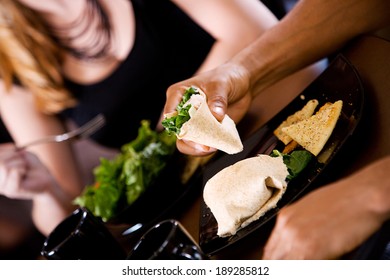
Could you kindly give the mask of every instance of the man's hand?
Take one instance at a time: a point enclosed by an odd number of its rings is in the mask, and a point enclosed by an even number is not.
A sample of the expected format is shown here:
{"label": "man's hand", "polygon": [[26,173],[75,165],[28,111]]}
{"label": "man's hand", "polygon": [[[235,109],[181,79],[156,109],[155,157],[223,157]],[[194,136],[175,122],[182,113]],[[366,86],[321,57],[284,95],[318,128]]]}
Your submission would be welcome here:
{"label": "man's hand", "polygon": [[[206,72],[184,81],[170,86],[167,91],[167,99],[164,110],[164,114],[169,113],[174,111],[181,100],[186,88],[193,86],[200,88],[207,96],[208,105],[215,118],[221,122],[226,113],[234,120],[236,124],[240,121],[248,110],[252,100],[252,96],[250,90],[249,78],[244,68],[238,66],[234,64],[224,64],[216,69]],[[215,149],[198,144],[193,142],[178,140],[177,145],[178,149],[183,153],[192,155],[201,156],[208,155],[216,151]]]}
{"label": "man's hand", "polygon": [[390,178],[387,174],[390,166],[390,158],[388,157],[373,164],[352,176],[314,191],[293,204],[282,209],[277,218],[275,227],[264,249],[263,259],[336,259],[356,248],[372,235],[390,216],[390,205],[389,201],[390,185]]}

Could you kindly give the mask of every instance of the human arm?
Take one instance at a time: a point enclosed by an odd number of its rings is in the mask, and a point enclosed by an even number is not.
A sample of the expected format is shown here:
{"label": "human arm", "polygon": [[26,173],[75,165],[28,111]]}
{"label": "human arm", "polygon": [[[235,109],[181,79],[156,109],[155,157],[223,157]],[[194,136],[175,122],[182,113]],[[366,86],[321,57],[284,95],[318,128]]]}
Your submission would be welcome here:
{"label": "human arm", "polygon": [[[247,111],[252,100],[270,86],[305,66],[335,51],[351,39],[359,35],[376,29],[389,23],[390,19],[388,15],[390,2],[383,0],[351,0],[341,1],[301,0],[293,9],[280,23],[268,30],[254,42],[226,63],[215,69],[174,85],[167,90],[167,101],[165,106],[164,113],[172,112],[180,100],[183,88],[191,85],[198,86],[207,94],[209,107],[217,119],[221,120],[226,112],[236,122],[240,121]],[[178,140],[178,149],[185,153],[197,155],[204,155],[210,153],[207,147],[202,147],[198,145],[196,149],[193,143],[186,143]]]}
{"label": "human arm", "polygon": [[15,146],[11,143],[0,145],[0,193],[5,196],[12,199],[32,199],[34,203],[32,211],[32,217],[36,226],[44,235],[48,235],[57,224],[60,221],[72,211],[74,207],[69,203],[70,197],[60,187],[47,169],[34,154],[26,151],[15,152]]}
{"label": "human arm", "polygon": [[336,259],[350,252],[361,244],[380,228],[383,223],[390,219],[390,179],[387,173],[390,167],[390,155],[369,165],[363,169],[348,177],[314,191],[291,205],[282,209],[277,216],[276,224],[264,249],[263,259]]}
{"label": "human arm", "polygon": [[[311,63],[336,51],[349,41],[358,36],[378,29],[390,23],[390,2],[385,0],[350,0],[342,1],[332,0],[328,1],[316,0],[301,0],[279,24],[267,32],[232,60],[233,64],[243,66],[248,77],[250,86],[254,95],[261,93],[265,88],[291,73]],[[267,55],[260,55],[266,53]]]}
{"label": "human arm", "polygon": [[[38,156],[40,161],[44,164],[54,180],[51,180],[52,184],[45,184],[45,188],[40,189],[40,191],[29,192],[23,191],[22,185],[18,188],[13,188],[14,192],[13,197],[20,196],[25,199],[28,193],[33,202],[33,218],[37,227],[42,233],[47,234],[54,228],[54,226],[70,213],[73,208],[72,199],[81,192],[83,185],[79,172],[78,166],[69,143],[59,143],[57,144],[45,144],[32,147],[29,150]],[[20,87],[14,86],[10,92],[0,91],[0,107],[2,118],[16,144],[22,144],[49,135],[63,133],[65,129],[58,117],[45,115],[36,111],[31,95],[24,89]],[[11,195],[8,191],[7,195]]]}
{"label": "human arm", "polygon": [[275,25],[278,21],[276,17],[258,0],[248,0],[244,1],[238,0],[216,0],[212,1],[206,0],[189,1],[185,0],[172,0],[177,5],[206,31],[215,38],[215,42],[205,60],[197,72],[200,73],[211,69],[225,62],[243,48],[256,39],[266,30]]}

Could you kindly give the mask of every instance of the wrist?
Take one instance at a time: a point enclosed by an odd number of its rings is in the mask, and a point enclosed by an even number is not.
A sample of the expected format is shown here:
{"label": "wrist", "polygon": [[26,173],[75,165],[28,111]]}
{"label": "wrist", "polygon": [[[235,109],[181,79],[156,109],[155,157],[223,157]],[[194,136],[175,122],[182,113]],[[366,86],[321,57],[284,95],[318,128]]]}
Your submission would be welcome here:
{"label": "wrist", "polygon": [[238,96],[246,92],[252,92],[251,74],[246,66],[246,65],[234,60],[232,60],[219,67],[219,68],[223,74],[222,76],[226,76],[225,73],[228,73],[229,80],[230,84],[230,88],[234,96],[236,93]]}
{"label": "wrist", "polygon": [[33,198],[32,216],[34,223],[37,228],[42,234],[46,236],[50,234],[54,228],[76,208],[76,206],[72,204],[72,200],[71,196],[65,193],[53,178],[51,182],[47,182],[46,189],[45,191],[40,193]]}
{"label": "wrist", "polygon": [[[278,58],[278,53],[267,47],[267,44],[253,44],[244,49],[231,59],[231,63],[235,65],[241,72],[248,82],[248,86],[253,98],[260,94],[266,89],[285,77],[284,70],[285,65],[282,60],[283,59]],[[277,43],[272,42],[270,45],[272,46]],[[260,38],[260,42],[264,38]]]}
{"label": "wrist", "polygon": [[51,175],[45,180],[45,191],[41,192],[34,197],[34,203],[41,205],[51,205],[56,204],[59,208],[63,208],[67,213],[75,207],[72,204],[74,197],[66,192]]}

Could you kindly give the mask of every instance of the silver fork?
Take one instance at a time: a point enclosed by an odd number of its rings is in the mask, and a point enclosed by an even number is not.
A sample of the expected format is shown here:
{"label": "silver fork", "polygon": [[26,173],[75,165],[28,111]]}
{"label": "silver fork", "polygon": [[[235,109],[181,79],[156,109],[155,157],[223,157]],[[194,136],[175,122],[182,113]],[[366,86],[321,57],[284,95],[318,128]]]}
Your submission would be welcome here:
{"label": "silver fork", "polygon": [[100,114],[95,117],[80,127],[65,133],[57,135],[53,135],[30,142],[20,146],[16,146],[15,149],[18,151],[25,149],[28,147],[44,143],[56,142],[57,143],[70,140],[81,139],[89,136],[105,125],[105,118],[103,114]]}

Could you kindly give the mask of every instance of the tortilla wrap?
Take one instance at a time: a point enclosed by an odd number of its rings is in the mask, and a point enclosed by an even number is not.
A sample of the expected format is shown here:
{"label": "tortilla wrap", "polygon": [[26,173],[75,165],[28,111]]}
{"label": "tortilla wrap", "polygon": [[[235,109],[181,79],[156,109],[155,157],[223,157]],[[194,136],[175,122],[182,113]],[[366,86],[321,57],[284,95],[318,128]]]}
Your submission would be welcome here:
{"label": "tortilla wrap", "polygon": [[[229,154],[233,154],[243,151],[243,145],[233,120],[226,114],[221,123],[217,121],[211,112],[208,106],[205,93],[198,89],[197,89],[202,98],[199,106],[197,110],[195,108],[191,108],[189,112],[191,118],[182,126],[179,134],[177,135],[178,139],[182,139],[191,141],[223,151]],[[199,96],[195,98],[199,100]]]}
{"label": "tortilla wrap", "polygon": [[241,228],[243,228],[261,217],[269,210],[275,207],[285,191],[287,185],[286,178],[289,173],[282,157],[271,157],[267,155],[258,155],[258,156],[242,160],[230,166],[225,168],[211,178],[206,184],[203,193],[204,200],[206,204],[210,209],[218,224],[218,236],[223,237],[233,235]]}

